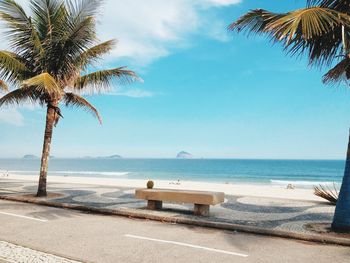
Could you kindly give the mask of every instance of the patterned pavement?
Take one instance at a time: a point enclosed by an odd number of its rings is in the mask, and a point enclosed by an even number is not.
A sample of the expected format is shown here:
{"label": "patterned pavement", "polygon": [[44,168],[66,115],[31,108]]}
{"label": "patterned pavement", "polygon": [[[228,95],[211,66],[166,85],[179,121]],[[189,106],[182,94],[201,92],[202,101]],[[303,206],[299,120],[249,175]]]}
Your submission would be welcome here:
{"label": "patterned pavement", "polygon": [[[309,231],[306,225],[312,223],[317,223],[330,224],[334,211],[334,207],[326,203],[307,201],[297,201],[281,199],[241,196],[227,196],[223,204],[211,207],[210,217],[205,219],[216,222],[224,222],[265,228],[270,229],[285,230],[300,233],[308,233]],[[146,205],[146,201],[134,199],[134,189],[130,188],[98,186],[74,184],[51,183],[48,189],[49,192],[58,193],[61,195],[50,198],[50,201],[100,208],[117,209],[130,209],[145,213],[169,216],[179,216],[192,218],[198,218],[192,215],[193,205],[189,204],[185,204],[163,203],[164,209],[161,211],[149,211],[145,209]],[[34,194],[37,188],[37,184],[33,182],[17,181],[9,180],[0,178],[0,195],[17,195]]]}
{"label": "patterned pavement", "polygon": [[0,241],[0,262],[19,263],[43,263],[41,262],[50,263],[80,263],[77,261],[71,260],[50,254],[38,251],[20,246],[9,243],[8,242]]}

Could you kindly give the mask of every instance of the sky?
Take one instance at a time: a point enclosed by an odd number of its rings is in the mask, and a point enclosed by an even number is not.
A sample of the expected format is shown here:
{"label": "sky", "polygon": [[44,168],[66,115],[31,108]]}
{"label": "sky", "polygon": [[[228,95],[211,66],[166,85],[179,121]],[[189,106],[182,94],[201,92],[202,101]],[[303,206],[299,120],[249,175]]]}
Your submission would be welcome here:
{"label": "sky", "polygon": [[[138,73],[143,81],[125,86],[116,86],[111,94],[87,97],[99,110],[103,120],[103,126],[84,111],[62,107],[64,117],[55,129],[51,154],[58,157],[103,156],[117,154],[130,158],[173,158],[180,151],[188,151],[197,157],[210,158],[308,159],[344,159],[347,145],[350,113],[350,91],[343,85],[335,88],[324,86],[321,80],[326,69],[309,68],[306,59],[286,56],[278,44],[273,45],[266,38],[234,34],[226,30],[228,25],[250,9],[262,8],[278,12],[283,12],[305,6],[305,0],[280,1],[272,0],[106,0],[98,26],[98,32],[101,40],[118,38],[118,46],[104,61],[101,67],[127,66]],[[26,154],[41,155],[46,110],[32,105],[24,105],[19,108],[0,108],[0,157],[20,157]],[[28,1],[17,1],[26,5]],[[0,48],[5,48],[5,44],[1,43]]]}

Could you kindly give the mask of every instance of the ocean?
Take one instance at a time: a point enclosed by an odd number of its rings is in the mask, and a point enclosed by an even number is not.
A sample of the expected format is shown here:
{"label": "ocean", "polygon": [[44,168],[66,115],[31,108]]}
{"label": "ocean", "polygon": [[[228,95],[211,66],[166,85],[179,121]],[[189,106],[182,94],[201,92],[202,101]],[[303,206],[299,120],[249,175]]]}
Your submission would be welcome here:
{"label": "ocean", "polygon": [[[152,179],[200,181],[220,183],[251,184],[264,184],[280,186],[284,187],[290,183],[302,188],[311,188],[316,185],[321,184],[335,184],[339,186],[343,175],[345,162],[338,160],[249,160],[227,159],[118,159],[51,159],[49,166],[49,175],[60,176],[110,178],[139,179]],[[39,170],[40,160],[24,159],[0,159],[0,174],[5,173],[24,175],[37,175]]]}

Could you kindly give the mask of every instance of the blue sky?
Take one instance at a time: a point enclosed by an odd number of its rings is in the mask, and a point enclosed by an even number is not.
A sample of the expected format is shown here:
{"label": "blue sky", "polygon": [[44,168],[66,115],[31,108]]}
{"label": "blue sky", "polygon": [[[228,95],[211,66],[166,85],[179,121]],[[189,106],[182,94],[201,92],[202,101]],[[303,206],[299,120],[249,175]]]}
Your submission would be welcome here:
{"label": "blue sky", "polygon": [[[112,95],[95,96],[87,98],[100,110],[104,122],[101,127],[96,120],[84,112],[79,110],[62,108],[64,118],[54,131],[52,154],[59,157],[94,156],[117,154],[127,157],[173,157],[182,149],[198,157],[215,158],[343,159],[345,155],[349,125],[350,93],[345,87],[334,88],[324,86],[321,81],[323,70],[309,69],[306,60],[286,57],[279,45],[273,45],[264,38],[233,34],[226,31],[226,26],[249,9],[263,8],[275,11],[285,11],[303,6],[306,1],[210,0],[152,0],[146,1],[138,0],[124,1],[108,0],[105,5],[99,26],[100,39],[117,38],[119,42],[118,48],[106,59],[102,67],[126,65],[137,71],[144,82],[123,87],[116,87]],[[40,154],[42,145],[45,111],[35,106],[25,105],[19,108],[0,109],[0,157],[19,157],[25,154]]]}

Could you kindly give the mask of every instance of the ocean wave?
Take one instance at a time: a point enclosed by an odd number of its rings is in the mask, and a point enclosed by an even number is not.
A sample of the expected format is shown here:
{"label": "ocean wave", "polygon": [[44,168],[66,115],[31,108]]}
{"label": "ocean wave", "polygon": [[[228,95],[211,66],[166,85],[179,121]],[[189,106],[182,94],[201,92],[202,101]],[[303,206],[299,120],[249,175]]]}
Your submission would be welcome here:
{"label": "ocean wave", "polygon": [[276,185],[281,185],[286,186],[289,184],[291,184],[297,186],[303,186],[307,187],[307,186],[311,187],[320,185],[329,185],[333,186],[333,184],[338,185],[340,185],[336,182],[330,181],[302,181],[284,180],[270,180],[270,183]]}
{"label": "ocean wave", "polygon": [[61,174],[70,174],[75,175],[73,174],[86,175],[97,175],[114,176],[124,176],[129,174],[129,172],[112,172],[94,171],[53,171],[50,173]]}
{"label": "ocean wave", "polygon": [[39,174],[39,170],[35,171],[18,170],[0,170],[0,175],[11,174],[24,175],[28,175]]}
{"label": "ocean wave", "polygon": [[[120,172],[112,171],[114,172],[95,171],[50,171],[49,169],[48,173],[50,174],[67,175],[93,175],[112,176],[125,176],[129,174],[129,172]],[[19,174],[26,174],[39,173],[39,171],[27,171],[21,170],[23,171],[15,170],[17,171],[11,170],[7,171],[6,172],[10,173]],[[0,170],[0,174],[1,172],[5,172],[5,171],[1,171]]]}

